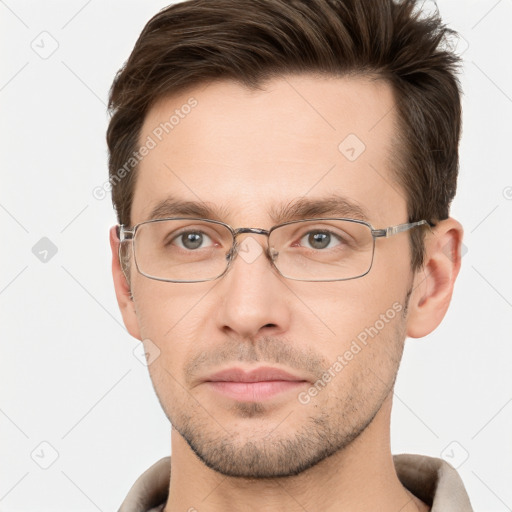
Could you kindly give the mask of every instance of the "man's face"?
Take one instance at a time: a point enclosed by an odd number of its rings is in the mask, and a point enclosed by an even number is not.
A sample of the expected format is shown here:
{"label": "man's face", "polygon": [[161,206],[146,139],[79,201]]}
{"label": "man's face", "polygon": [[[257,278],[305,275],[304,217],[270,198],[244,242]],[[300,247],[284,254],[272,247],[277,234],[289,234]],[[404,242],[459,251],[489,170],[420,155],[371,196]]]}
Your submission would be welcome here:
{"label": "man's face", "polygon": [[[215,281],[196,283],[168,283],[145,278],[131,265],[131,282],[138,337],[150,340],[161,352],[148,369],[163,409],[178,432],[207,465],[227,475],[263,477],[296,474],[343,448],[363,432],[390,396],[402,352],[405,335],[406,301],[413,281],[407,232],[387,239],[377,239],[373,266],[368,275],[358,279],[334,282],[303,282],[284,279],[273,269],[264,252],[254,259],[239,253],[227,274]],[[132,210],[132,226],[146,220],[156,205],[168,198],[202,203],[219,212],[220,219],[234,227],[270,228],[274,224],[269,212],[299,199],[320,200],[337,194],[367,212],[368,220],[376,229],[407,222],[406,201],[392,170],[391,142],[396,132],[394,102],[390,87],[382,80],[290,76],[267,82],[263,91],[252,91],[230,81],[210,83],[157,103],[148,114],[139,140],[142,145],[149,136],[158,142],[139,165]],[[219,384],[213,374],[232,369],[248,372],[264,366],[290,373],[294,381],[260,384]],[[175,126],[158,141],[154,130],[178,109],[181,114]],[[266,236],[242,233],[239,243],[254,252],[256,243],[266,249]],[[182,108],[192,97],[198,102],[192,109]]]}

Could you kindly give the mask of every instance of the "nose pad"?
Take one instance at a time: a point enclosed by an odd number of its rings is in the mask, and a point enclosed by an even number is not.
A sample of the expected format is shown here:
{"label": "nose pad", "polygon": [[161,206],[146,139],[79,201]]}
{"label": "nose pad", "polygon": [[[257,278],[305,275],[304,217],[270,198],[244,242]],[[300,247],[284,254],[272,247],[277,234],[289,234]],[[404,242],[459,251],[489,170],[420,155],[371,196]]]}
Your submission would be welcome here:
{"label": "nose pad", "polygon": [[235,257],[237,252],[236,241],[226,254],[226,262],[230,264]]}
{"label": "nose pad", "polygon": [[269,259],[270,259],[273,264],[280,253],[273,247],[270,247],[270,245],[267,252]]}

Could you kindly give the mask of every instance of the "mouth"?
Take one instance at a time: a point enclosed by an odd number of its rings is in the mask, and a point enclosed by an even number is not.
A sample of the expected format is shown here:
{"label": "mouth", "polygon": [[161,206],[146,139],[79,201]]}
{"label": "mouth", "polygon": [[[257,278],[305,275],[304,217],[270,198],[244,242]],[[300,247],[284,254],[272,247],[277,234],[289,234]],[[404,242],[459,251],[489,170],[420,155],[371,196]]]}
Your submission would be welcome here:
{"label": "mouth", "polygon": [[238,401],[251,402],[258,402],[269,399],[285,392],[296,391],[301,387],[309,383],[309,381],[299,376],[294,375],[278,368],[268,367],[262,367],[248,371],[239,368],[231,368],[218,372],[207,377],[204,382],[213,392]]}

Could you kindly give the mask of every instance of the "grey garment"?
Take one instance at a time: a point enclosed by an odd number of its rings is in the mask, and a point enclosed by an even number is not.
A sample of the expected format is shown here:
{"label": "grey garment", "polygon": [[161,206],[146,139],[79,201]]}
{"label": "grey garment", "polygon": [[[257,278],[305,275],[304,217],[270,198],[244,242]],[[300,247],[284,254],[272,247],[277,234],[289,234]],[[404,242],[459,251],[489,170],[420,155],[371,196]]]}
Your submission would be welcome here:
{"label": "grey garment", "polygon": [[[397,474],[402,484],[417,497],[431,507],[431,512],[473,512],[470,501],[461,479],[456,470],[449,464],[442,459],[413,454],[401,454],[393,456]],[[170,475],[170,457],[165,457],[153,465],[139,477],[132,487],[118,512],[163,512],[167,498]]]}

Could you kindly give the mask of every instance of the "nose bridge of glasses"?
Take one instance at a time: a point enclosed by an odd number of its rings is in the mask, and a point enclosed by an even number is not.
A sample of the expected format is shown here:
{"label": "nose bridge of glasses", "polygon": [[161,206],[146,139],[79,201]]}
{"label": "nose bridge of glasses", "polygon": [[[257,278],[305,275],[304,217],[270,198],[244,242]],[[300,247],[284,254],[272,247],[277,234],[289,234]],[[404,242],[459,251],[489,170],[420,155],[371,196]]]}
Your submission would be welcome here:
{"label": "nose bridge of glasses", "polygon": [[234,230],[234,234],[236,238],[239,234],[249,233],[267,235],[269,234],[269,231],[261,228],[239,228]]}
{"label": "nose bridge of glasses", "polygon": [[[239,228],[234,230],[233,235],[234,233],[234,247],[238,247],[242,244],[239,240],[239,235],[246,234],[251,234],[264,235],[268,241],[269,231],[264,229],[258,228]],[[246,240],[247,238],[251,238],[253,237],[248,237],[243,239]]]}
{"label": "nose bridge of glasses", "polygon": [[[234,244],[229,256],[232,258],[235,256],[235,253],[242,252],[247,253],[250,251],[256,254],[262,251],[260,249],[256,249],[255,244],[261,245],[251,237],[246,237],[243,241],[239,241],[238,236],[244,234],[249,234],[264,235],[268,239],[271,231],[260,228],[239,228],[234,230],[233,229],[234,240]],[[278,254],[271,248],[263,247],[263,252],[268,254],[268,255],[272,261]],[[255,241],[252,243],[247,242],[247,239],[251,239]],[[245,260],[248,256],[246,254]]]}

